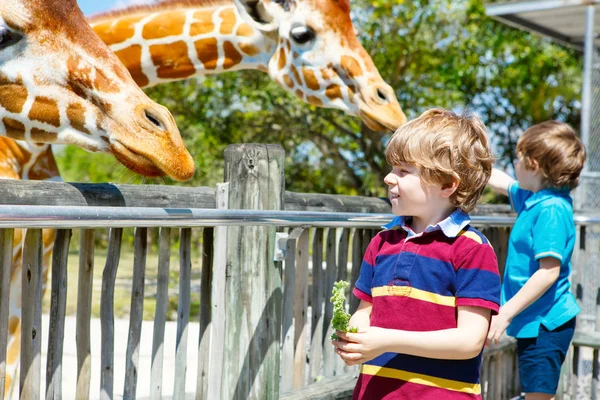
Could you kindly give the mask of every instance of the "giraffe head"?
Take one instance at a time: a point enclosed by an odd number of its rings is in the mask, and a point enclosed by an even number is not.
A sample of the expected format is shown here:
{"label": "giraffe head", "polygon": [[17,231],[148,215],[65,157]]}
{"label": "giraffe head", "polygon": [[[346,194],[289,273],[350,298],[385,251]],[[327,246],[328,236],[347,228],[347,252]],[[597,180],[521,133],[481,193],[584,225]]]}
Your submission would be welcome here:
{"label": "giraffe head", "polygon": [[128,168],[147,176],[161,176],[166,174],[177,180],[189,179],[195,170],[193,159],[186,149],[171,114],[163,107],[150,100],[139,88],[117,58],[92,31],[74,0],[1,0],[0,6],[0,134],[30,142],[74,144],[87,150],[109,152]]}
{"label": "giraffe head", "polygon": [[374,130],[395,130],[407,120],[391,87],[384,82],[372,60],[360,43],[350,17],[350,0],[235,0],[236,7],[243,18],[255,28],[276,39],[277,47],[268,64],[268,72],[275,81],[301,99],[314,105],[340,109],[350,114],[360,116],[367,126]]}

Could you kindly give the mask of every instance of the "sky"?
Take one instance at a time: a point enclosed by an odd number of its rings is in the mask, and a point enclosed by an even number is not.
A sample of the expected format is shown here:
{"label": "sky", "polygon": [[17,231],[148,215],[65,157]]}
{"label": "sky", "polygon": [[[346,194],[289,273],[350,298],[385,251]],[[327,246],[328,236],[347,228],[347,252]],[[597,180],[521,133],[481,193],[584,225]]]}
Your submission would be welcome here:
{"label": "sky", "polygon": [[77,0],[78,3],[84,14],[88,16],[96,13],[105,11],[116,8],[121,8],[129,5],[136,4],[150,3],[153,0]]}

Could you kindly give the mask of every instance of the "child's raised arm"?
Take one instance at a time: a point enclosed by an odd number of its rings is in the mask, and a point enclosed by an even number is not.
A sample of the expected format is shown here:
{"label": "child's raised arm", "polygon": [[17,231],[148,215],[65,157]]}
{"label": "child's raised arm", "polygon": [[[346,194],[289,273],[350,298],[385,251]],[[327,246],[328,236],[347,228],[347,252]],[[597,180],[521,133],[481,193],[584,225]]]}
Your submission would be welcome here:
{"label": "child's raised arm", "polygon": [[492,170],[491,176],[487,184],[492,190],[496,192],[504,195],[508,195],[508,189],[510,185],[514,180],[514,179],[504,172],[498,169],[494,168]]}

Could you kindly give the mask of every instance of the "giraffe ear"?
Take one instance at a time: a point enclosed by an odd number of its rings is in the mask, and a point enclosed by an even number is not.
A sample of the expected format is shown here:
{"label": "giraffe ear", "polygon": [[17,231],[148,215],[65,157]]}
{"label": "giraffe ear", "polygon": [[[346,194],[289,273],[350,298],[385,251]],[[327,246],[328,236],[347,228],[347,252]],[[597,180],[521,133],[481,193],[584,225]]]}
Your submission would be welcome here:
{"label": "giraffe ear", "polygon": [[238,12],[244,20],[258,30],[265,32],[271,32],[277,29],[279,24],[275,19],[272,12],[268,9],[272,7],[271,1],[267,0],[234,0]]}

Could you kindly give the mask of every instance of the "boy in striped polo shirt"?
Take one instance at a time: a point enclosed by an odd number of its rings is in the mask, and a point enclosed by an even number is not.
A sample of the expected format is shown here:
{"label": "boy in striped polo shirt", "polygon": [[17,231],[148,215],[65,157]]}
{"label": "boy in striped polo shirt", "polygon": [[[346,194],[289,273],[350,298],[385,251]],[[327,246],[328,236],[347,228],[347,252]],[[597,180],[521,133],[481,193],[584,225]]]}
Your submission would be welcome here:
{"label": "boy in striped polo shirt", "polygon": [[362,301],[348,324],[360,328],[358,333],[338,333],[341,339],[333,342],[337,352],[348,365],[362,364],[361,372],[352,399],[408,399],[425,400],[482,399],[479,375],[483,349],[491,316],[499,310],[500,282],[496,256],[487,239],[469,224],[468,212],[473,209],[490,176],[493,162],[485,127],[476,116],[460,116],[442,109],[433,109],[400,127],[392,137],[386,149],[386,159],[393,169],[385,178],[395,219],[370,242],[353,293]]}

